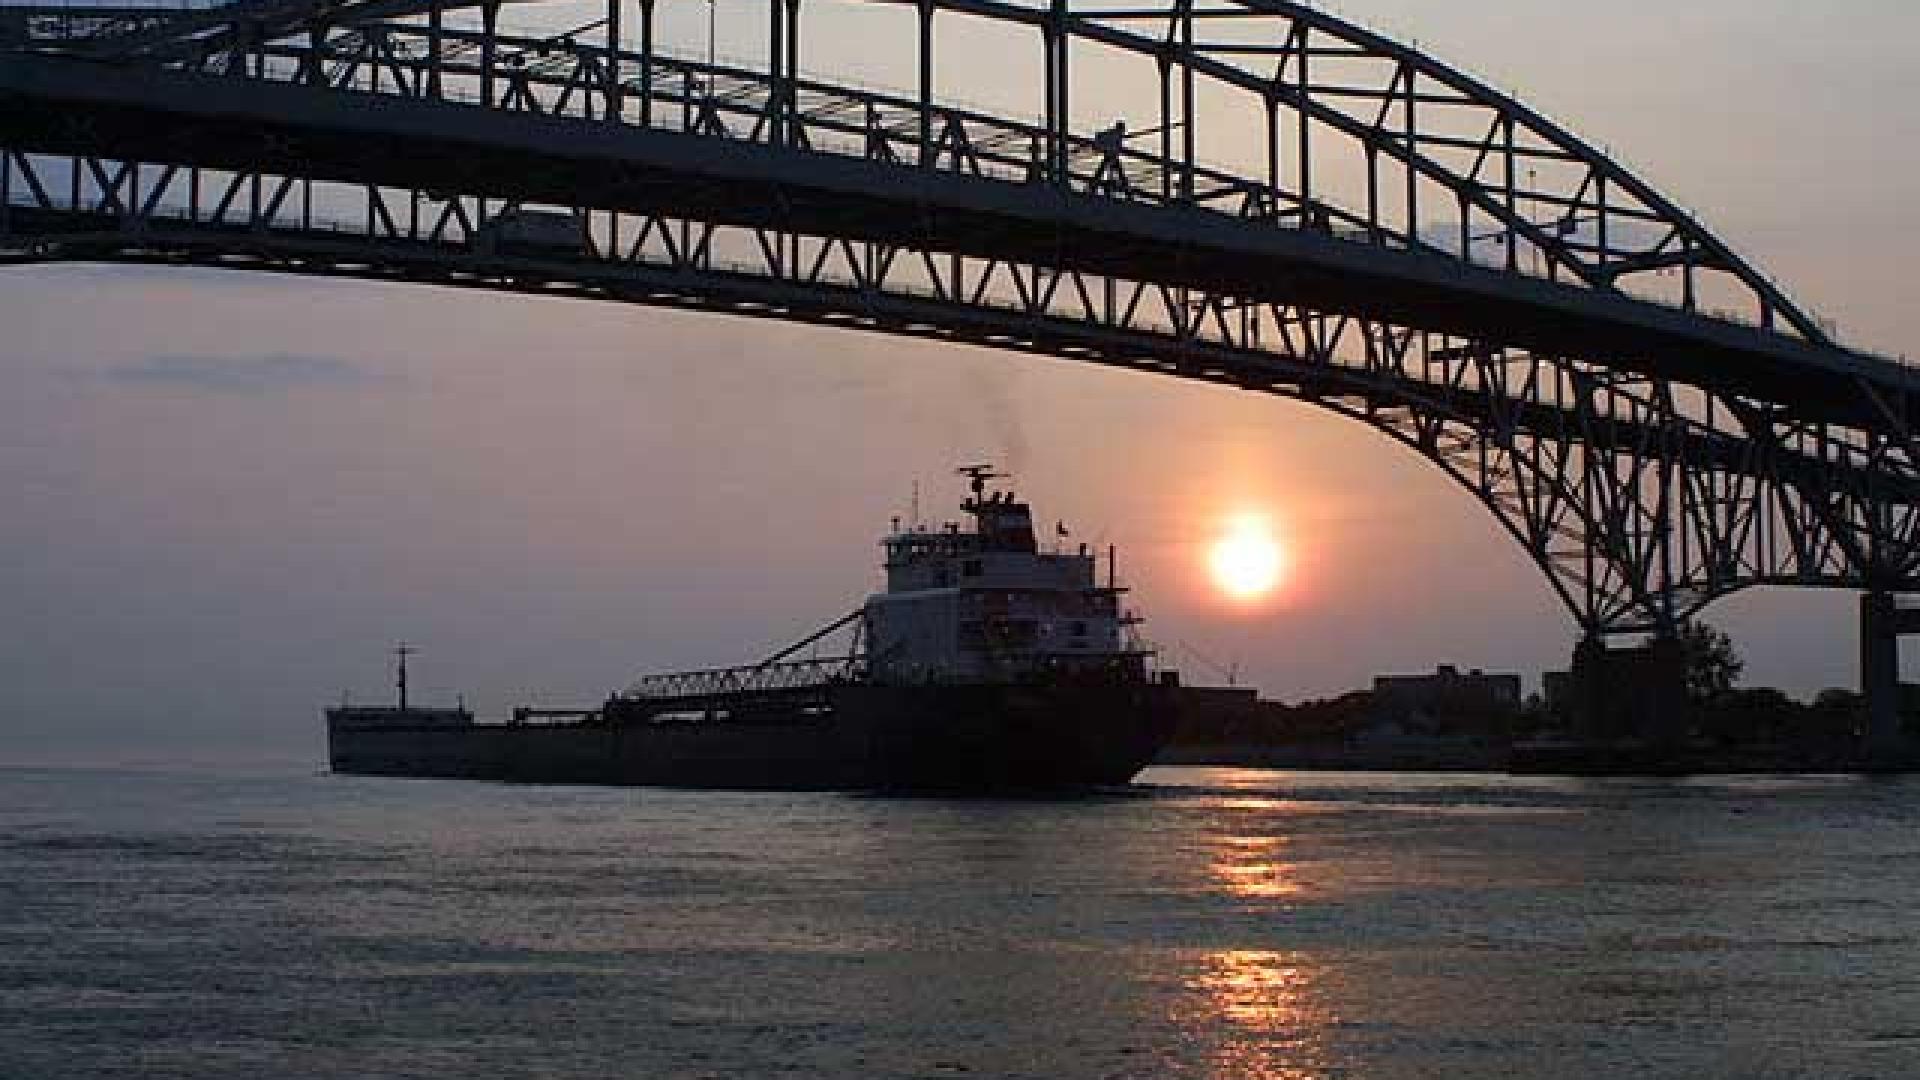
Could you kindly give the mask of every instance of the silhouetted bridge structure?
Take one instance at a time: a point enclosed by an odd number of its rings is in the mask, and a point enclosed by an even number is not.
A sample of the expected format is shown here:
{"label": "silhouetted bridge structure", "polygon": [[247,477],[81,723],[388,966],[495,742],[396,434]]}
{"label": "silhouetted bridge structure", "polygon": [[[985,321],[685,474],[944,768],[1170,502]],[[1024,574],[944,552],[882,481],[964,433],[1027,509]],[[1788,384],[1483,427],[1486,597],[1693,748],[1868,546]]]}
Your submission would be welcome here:
{"label": "silhouetted bridge structure", "polygon": [[[1840,346],[1827,327],[1696,220],[1606,154],[1514,98],[1421,52],[1302,4],[1260,0],[773,0],[744,6],[765,23],[764,54],[749,63],[688,57],[658,46],[659,0],[599,0],[574,29],[512,32],[496,1],[246,0],[208,8],[0,6],[0,259],[197,265],[428,283],[717,311],[1028,351],[1211,381],[1298,399],[1365,422],[1427,457],[1480,499],[1541,568],[1588,637],[1664,634],[1717,598],[1756,585],[1868,591],[1876,641],[1899,629],[1885,598],[1920,585],[1920,377],[1900,363]],[[828,6],[872,20],[871,53],[912,59],[916,88],[892,94],[806,74],[808,12]],[[1005,69],[967,70],[947,83],[1032,84],[1032,116],[959,105],[936,92],[943,34],[988,29],[1009,43]],[[1864,650],[1884,735],[1895,679],[1883,647]],[[1080,125],[1090,96],[1115,119]]]}

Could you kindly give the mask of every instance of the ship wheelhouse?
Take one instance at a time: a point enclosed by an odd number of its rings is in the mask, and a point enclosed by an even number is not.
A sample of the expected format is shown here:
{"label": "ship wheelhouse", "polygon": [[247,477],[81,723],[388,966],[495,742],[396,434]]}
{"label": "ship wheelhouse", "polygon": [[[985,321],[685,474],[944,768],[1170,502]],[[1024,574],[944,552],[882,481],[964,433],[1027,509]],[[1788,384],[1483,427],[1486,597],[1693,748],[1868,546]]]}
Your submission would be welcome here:
{"label": "ship wheelhouse", "polygon": [[1031,508],[1009,492],[988,492],[991,471],[977,468],[961,470],[972,479],[972,495],[962,506],[973,522],[970,531],[956,522],[934,529],[911,525],[885,538],[887,588],[865,602],[867,669],[876,681],[901,684],[1043,680],[1136,681],[1144,678],[1149,652],[1133,642],[1133,620],[1121,606],[1124,591],[1112,579],[1100,585],[1098,559],[1083,543],[1074,551],[1042,551],[1036,541]]}

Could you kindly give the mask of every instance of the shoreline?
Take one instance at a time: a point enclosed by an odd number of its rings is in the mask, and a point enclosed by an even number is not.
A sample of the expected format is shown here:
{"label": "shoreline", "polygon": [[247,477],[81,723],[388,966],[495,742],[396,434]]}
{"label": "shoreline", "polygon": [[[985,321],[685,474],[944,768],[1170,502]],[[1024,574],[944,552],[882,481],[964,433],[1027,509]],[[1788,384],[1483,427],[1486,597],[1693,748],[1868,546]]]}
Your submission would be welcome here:
{"label": "shoreline", "polygon": [[1574,744],[1538,744],[1517,746],[1395,747],[1215,745],[1169,746],[1153,761],[1155,766],[1245,768],[1311,772],[1408,772],[1586,777],[1639,776],[1648,777],[1786,775],[1859,775],[1920,773],[1920,754],[1911,753],[1880,761],[1870,761],[1856,754],[1774,748],[1724,750],[1630,746],[1609,747]]}

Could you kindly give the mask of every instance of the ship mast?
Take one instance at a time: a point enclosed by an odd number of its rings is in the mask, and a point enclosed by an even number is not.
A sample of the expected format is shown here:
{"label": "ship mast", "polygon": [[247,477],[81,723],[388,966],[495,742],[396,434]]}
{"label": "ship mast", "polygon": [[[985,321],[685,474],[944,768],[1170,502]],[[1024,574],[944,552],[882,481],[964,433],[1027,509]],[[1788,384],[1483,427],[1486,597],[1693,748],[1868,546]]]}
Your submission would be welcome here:
{"label": "ship mast", "polygon": [[418,650],[402,641],[393,651],[397,659],[397,668],[396,681],[398,700],[398,709],[403,712],[408,710],[408,674],[407,661],[409,656],[417,654]]}

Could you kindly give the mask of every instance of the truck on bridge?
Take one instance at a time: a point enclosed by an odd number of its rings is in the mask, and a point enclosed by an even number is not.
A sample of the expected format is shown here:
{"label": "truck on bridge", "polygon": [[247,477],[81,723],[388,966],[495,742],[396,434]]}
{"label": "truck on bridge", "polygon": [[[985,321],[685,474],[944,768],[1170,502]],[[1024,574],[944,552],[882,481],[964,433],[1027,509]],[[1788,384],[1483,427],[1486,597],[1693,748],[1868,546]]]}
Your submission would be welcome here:
{"label": "truck on bridge", "polygon": [[475,230],[473,245],[477,252],[488,255],[566,257],[578,256],[587,250],[585,221],[573,211],[514,207],[499,214]]}

